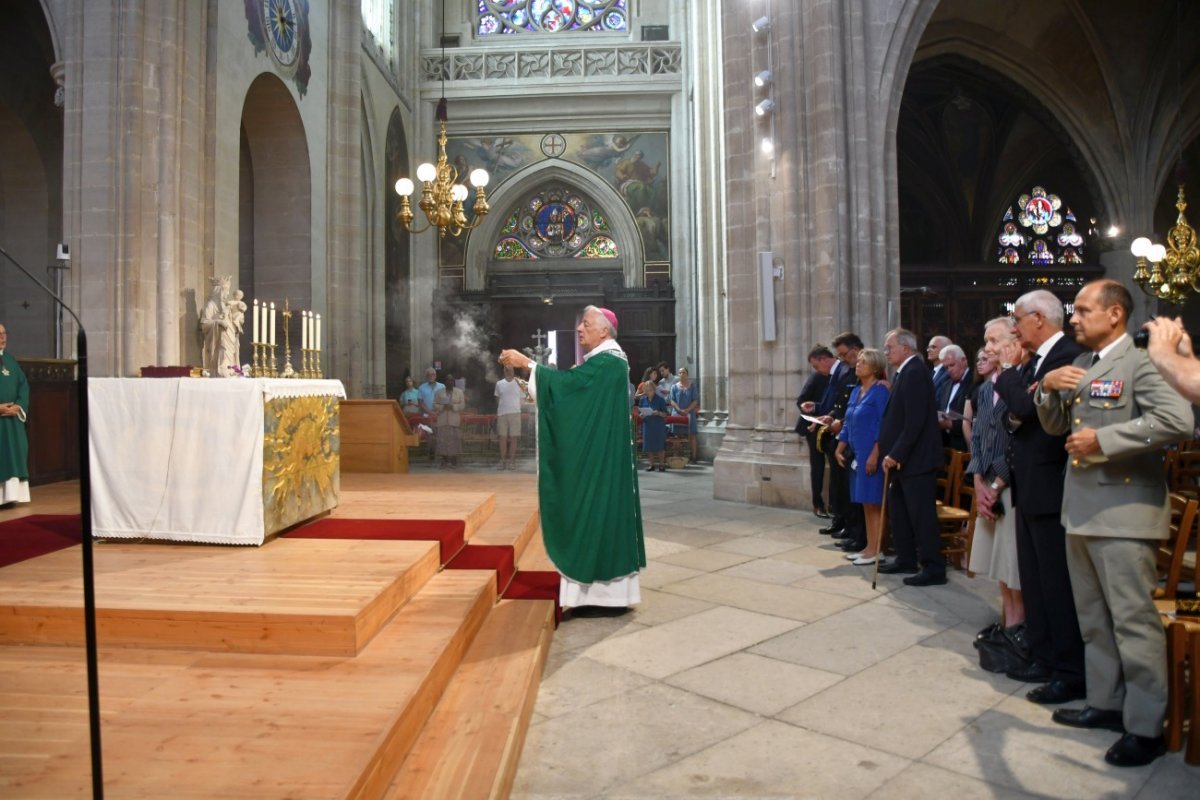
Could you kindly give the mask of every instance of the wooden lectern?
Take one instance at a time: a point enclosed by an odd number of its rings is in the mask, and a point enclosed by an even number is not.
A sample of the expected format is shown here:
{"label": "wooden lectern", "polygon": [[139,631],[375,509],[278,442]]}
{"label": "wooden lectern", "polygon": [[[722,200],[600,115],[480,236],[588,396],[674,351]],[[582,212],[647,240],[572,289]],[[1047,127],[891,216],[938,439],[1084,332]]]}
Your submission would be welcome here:
{"label": "wooden lectern", "polygon": [[342,400],[340,408],[341,420],[341,468],[343,472],[374,473],[405,473],[409,472],[408,447],[419,446],[419,437],[414,434],[397,401],[392,400]]}

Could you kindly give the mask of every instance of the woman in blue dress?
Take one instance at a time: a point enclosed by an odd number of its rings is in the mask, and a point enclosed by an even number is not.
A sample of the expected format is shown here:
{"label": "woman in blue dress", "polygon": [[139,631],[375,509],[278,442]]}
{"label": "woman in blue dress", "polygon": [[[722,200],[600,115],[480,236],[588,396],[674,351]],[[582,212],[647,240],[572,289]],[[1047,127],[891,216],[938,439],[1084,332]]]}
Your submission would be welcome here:
{"label": "woman in blue dress", "polygon": [[659,471],[665,471],[665,459],[667,403],[664,397],[657,392],[653,381],[646,381],[642,388],[642,395],[637,402],[642,420],[643,451],[647,456],[649,464],[648,471],[653,471],[657,460]]}
{"label": "woman in blue dress", "polygon": [[[689,370],[685,366],[679,370],[678,376],[679,381],[670,388],[670,407],[674,414],[688,417],[687,431],[689,439],[690,460],[695,461],[698,455],[697,436],[697,411],[699,407],[699,398],[697,386],[691,382]],[[683,426],[673,426],[679,429]]]}
{"label": "woman in blue dress", "polygon": [[884,380],[886,373],[886,362],[881,352],[875,349],[864,349],[859,355],[855,369],[859,384],[853,389],[845,414],[844,425],[839,435],[835,456],[841,465],[851,470],[850,481],[851,500],[863,506],[868,542],[866,549],[859,553],[848,556],[856,566],[873,564],[878,557],[880,545],[880,514],[883,495],[883,472],[880,468],[877,439],[881,421],[889,396],[889,390]]}

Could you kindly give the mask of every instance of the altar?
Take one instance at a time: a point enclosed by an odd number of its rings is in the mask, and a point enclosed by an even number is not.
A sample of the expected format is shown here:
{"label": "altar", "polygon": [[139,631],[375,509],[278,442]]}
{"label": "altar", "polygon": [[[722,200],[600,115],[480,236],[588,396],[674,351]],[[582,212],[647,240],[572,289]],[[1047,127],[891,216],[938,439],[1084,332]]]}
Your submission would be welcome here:
{"label": "altar", "polygon": [[88,381],[93,530],[96,538],[143,538],[212,543],[259,545],[270,535],[336,507],[339,489],[339,401],[347,396],[340,381],[293,379],[97,378]]}

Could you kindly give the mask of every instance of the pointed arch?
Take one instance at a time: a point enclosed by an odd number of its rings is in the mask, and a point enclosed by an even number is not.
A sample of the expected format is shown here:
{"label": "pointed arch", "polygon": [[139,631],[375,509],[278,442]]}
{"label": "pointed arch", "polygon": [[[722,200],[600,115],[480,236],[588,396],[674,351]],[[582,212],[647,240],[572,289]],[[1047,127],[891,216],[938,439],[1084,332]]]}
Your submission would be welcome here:
{"label": "pointed arch", "polygon": [[628,206],[616,191],[592,171],[570,162],[550,159],[531,165],[511,176],[488,198],[492,211],[475,230],[470,233],[466,245],[464,287],[467,292],[484,290],[493,245],[508,217],[510,209],[527,195],[552,182],[561,182],[589,197],[601,208],[609,223],[611,236],[617,244],[625,287],[644,286],[644,254],[642,237]]}
{"label": "pointed arch", "polygon": [[253,81],[246,94],[242,112],[239,206],[240,246],[239,285],[247,295],[289,299],[294,308],[308,308],[312,298],[312,186],[309,147],[299,110],[290,92],[277,75],[263,72]]}

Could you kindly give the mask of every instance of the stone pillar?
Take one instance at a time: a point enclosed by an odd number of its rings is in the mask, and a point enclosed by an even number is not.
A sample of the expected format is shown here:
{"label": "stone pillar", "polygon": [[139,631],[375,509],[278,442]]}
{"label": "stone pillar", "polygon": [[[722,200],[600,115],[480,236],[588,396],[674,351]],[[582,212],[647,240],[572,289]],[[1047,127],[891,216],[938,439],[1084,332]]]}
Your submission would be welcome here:
{"label": "stone pillar", "polygon": [[[903,8],[874,0],[815,0],[803,3],[758,2],[723,6],[727,286],[729,294],[729,425],[715,464],[714,494],[719,498],[793,507],[810,507],[808,452],[792,429],[797,417],[794,401],[808,369],[805,356],[812,345],[853,329],[870,346],[879,346],[891,320],[889,300],[898,297],[898,243],[890,230],[888,209],[895,206],[894,146],[885,135],[894,92],[879,74],[889,42],[873,34],[894,26]],[[773,304],[776,318],[776,340],[765,339],[760,324],[766,304]],[[770,253],[776,273],[760,291],[759,253]],[[768,67],[775,76],[769,91],[752,91],[751,76]],[[756,118],[754,105],[769,96],[776,105],[771,115]],[[763,154],[759,144],[766,135],[774,139],[774,159]],[[771,27],[754,33],[752,21],[769,14]]]}
{"label": "stone pillar", "polygon": [[698,439],[703,456],[711,458],[721,444],[729,414],[728,313],[725,247],[726,233],[723,110],[723,84],[722,15],[716,2],[700,2],[688,16],[688,27],[684,41],[689,72],[692,81],[690,105],[695,156],[693,161],[690,186],[695,198],[692,211],[694,219],[694,265],[690,282],[691,316],[680,322],[696,326],[695,336],[684,341],[696,341],[696,365],[689,364],[700,387],[700,418]]}
{"label": "stone pillar", "polygon": [[[322,367],[326,375],[337,375],[344,382],[350,397],[362,397],[364,384],[384,384],[382,358],[371,360],[372,342],[383,342],[382,322],[370,314],[366,294],[366,278],[361,246],[364,235],[362,212],[362,142],[361,77],[362,40],[360,8],[357,3],[331,3],[329,7],[329,89],[327,151],[328,178],[327,187],[327,293],[321,297],[321,286],[314,284],[313,307],[328,309]],[[379,374],[374,374],[369,367],[378,368]]]}
{"label": "stone pillar", "polygon": [[64,79],[64,239],[73,246],[69,294],[89,331],[90,372],[95,375],[132,375],[142,365],[187,363],[200,350],[186,320],[195,321],[195,302],[187,299],[201,283],[203,271],[198,222],[203,216],[199,182],[204,126],[204,59],[207,19],[206,5],[172,0],[159,3],[98,2],[72,5],[62,18]]}

